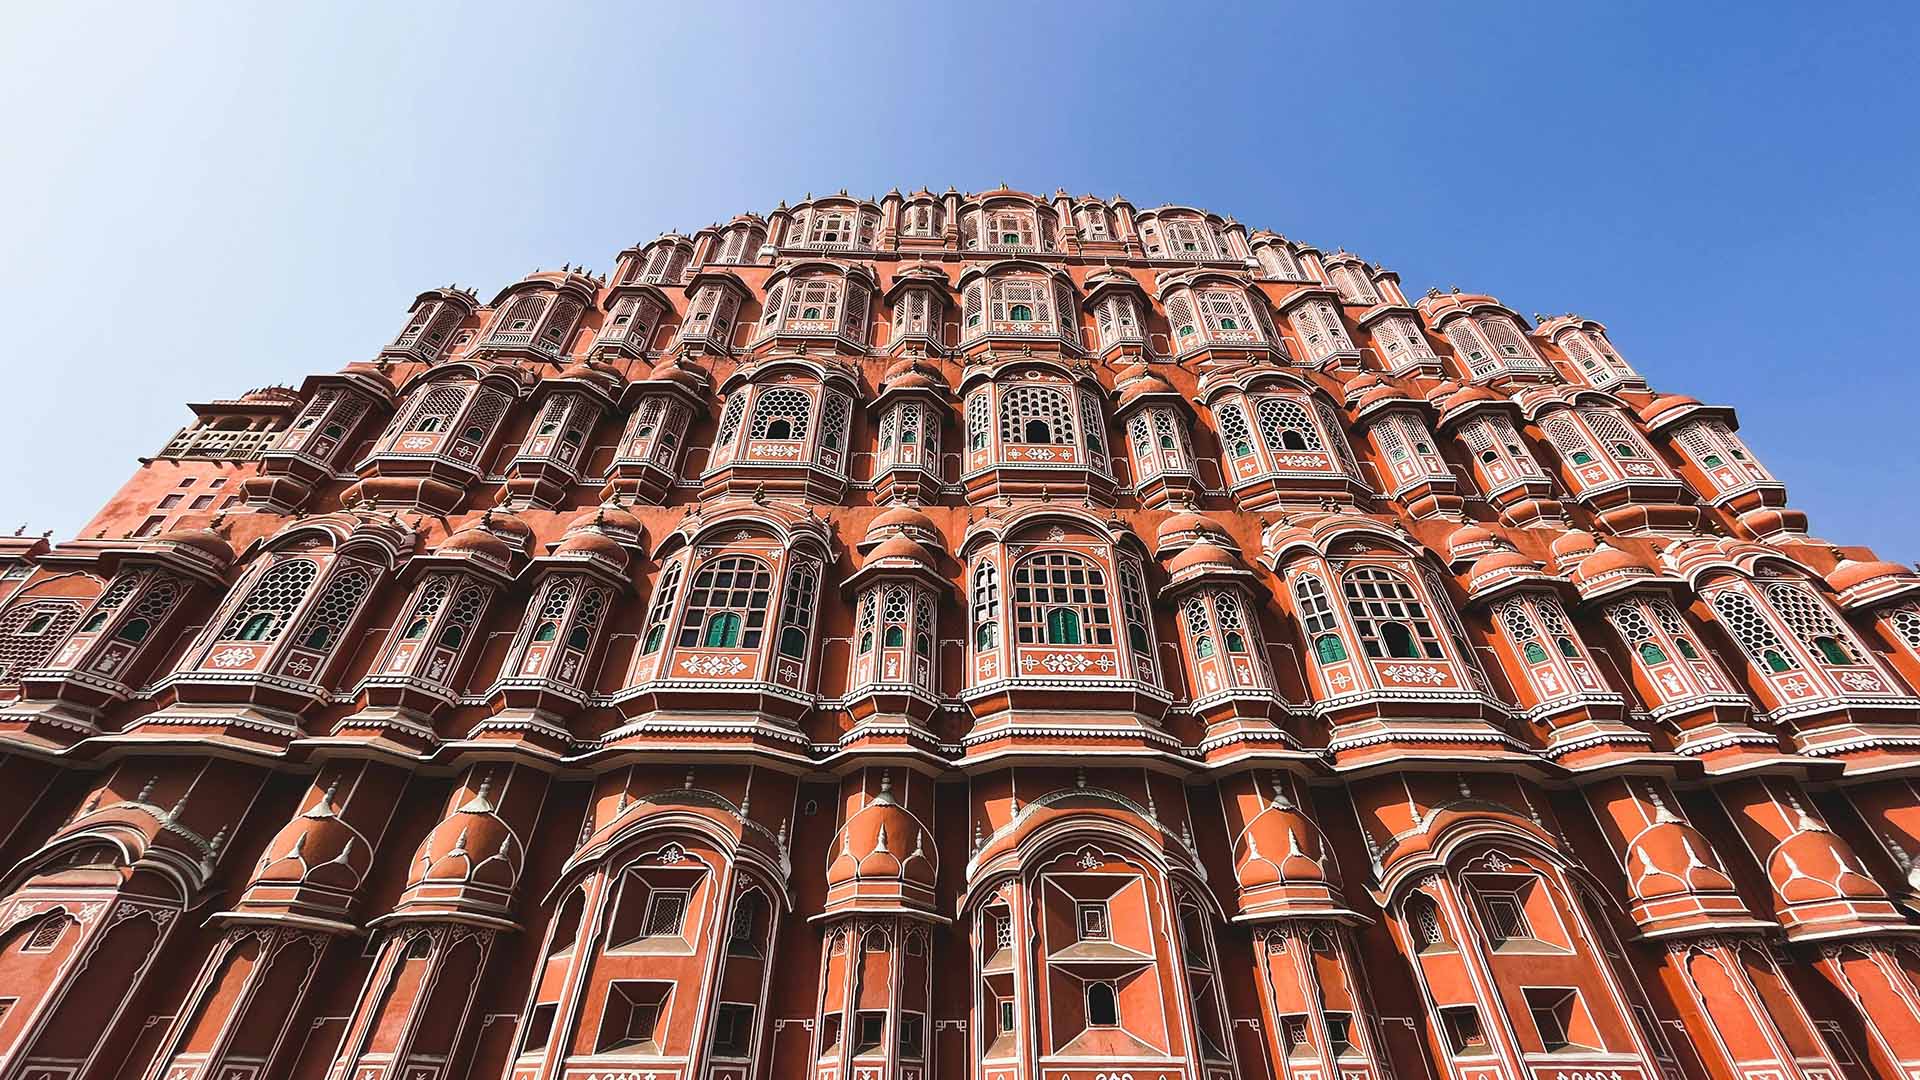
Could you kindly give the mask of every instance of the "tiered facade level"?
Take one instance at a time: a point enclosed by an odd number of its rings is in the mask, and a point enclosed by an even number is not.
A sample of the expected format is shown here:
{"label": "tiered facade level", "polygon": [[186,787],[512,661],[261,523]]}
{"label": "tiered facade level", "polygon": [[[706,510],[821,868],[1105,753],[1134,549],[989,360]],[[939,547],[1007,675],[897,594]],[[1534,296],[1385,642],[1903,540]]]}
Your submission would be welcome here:
{"label": "tiered facade level", "polygon": [[1653,392],[1590,318],[1523,318],[1487,295],[1433,292],[1409,302],[1393,272],[1182,206],[955,190],[808,200],[622,251],[610,274],[535,272],[487,301],[451,287],[421,294],[379,355],[288,388],[207,403],[73,541],[12,538],[0,557],[0,1080],[1915,1080],[1920,1077],[1920,698],[1920,574],[1811,537],[1724,407]]}

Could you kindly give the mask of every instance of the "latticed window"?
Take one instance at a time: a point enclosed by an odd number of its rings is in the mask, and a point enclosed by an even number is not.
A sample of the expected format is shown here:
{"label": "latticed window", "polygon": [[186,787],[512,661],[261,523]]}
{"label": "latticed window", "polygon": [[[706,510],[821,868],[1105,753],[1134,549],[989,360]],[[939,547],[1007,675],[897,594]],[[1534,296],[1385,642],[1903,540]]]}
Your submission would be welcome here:
{"label": "latticed window", "polygon": [[989,415],[990,411],[988,390],[983,389],[976,392],[968,399],[966,412],[968,445],[970,450],[981,450],[987,448],[991,439]]}
{"label": "latticed window", "polygon": [[1110,601],[1103,571],[1091,561],[1073,552],[1053,552],[1033,554],[1016,565],[1013,579],[1016,632],[1019,644],[1082,645],[1111,646],[1114,642]]}
{"label": "latticed window", "polygon": [[0,616],[0,682],[17,682],[22,672],[42,665],[55,648],[79,622],[81,610],[77,604],[58,602],[39,602],[16,605]]}
{"label": "latticed window", "polygon": [[1197,659],[1209,658],[1215,654],[1215,647],[1211,633],[1211,618],[1209,610],[1203,597],[1196,595],[1188,600],[1184,608],[1184,616],[1191,649]]}
{"label": "latticed window", "polygon": [[705,562],[693,578],[678,640],[679,647],[758,648],[763,637],[771,591],[771,575],[765,562],[749,556],[724,556]]}
{"label": "latticed window", "polygon": [[1348,659],[1344,643],[1337,631],[1337,620],[1323,582],[1314,575],[1303,575],[1295,581],[1294,591],[1298,615],[1317,660],[1321,662],[1335,662]]}
{"label": "latticed window", "polygon": [[1367,304],[1376,303],[1378,298],[1371,282],[1361,270],[1350,264],[1335,267],[1330,273],[1332,283],[1346,302],[1357,304]]}
{"label": "latticed window", "polygon": [[531,638],[534,643],[554,642],[558,639],[561,625],[572,602],[574,593],[571,583],[565,580],[556,580],[548,588],[545,598],[540,607],[538,617]]}
{"label": "latticed window", "polygon": [[643,637],[642,654],[650,654],[656,652],[662,644],[667,623],[670,618],[677,597],[681,574],[682,564],[674,561],[663,571],[656,589],[654,600],[647,618],[647,628]]}
{"label": "latticed window", "polygon": [[[1498,414],[1493,414],[1463,425],[1460,430],[1461,437],[1475,457],[1484,467],[1504,464],[1518,476],[1539,478],[1545,475],[1531,454],[1524,446],[1508,418]],[[1579,446],[1585,444],[1576,437],[1575,442]]]}
{"label": "latticed window", "polygon": [[474,388],[472,384],[451,384],[432,387],[409,415],[407,420],[400,430],[407,432],[436,432],[446,430],[452,423]]}
{"label": "latticed window", "polygon": [[1743,441],[1729,429],[1725,423],[1717,420],[1692,421],[1675,430],[1675,436],[1688,455],[1704,469],[1731,467],[1757,479],[1771,479],[1770,474],[1751,457]]}
{"label": "latticed window", "polygon": [[1229,655],[1243,654],[1256,651],[1258,637],[1256,629],[1245,622],[1238,594],[1230,591],[1222,591],[1211,594],[1218,621],[1223,644]]}
{"label": "latticed window", "polygon": [[1374,340],[1392,369],[1396,369],[1433,358],[1433,354],[1418,326],[1410,316],[1394,315],[1380,320],[1374,331]]}
{"label": "latticed window", "polygon": [[1741,591],[1727,590],[1713,597],[1710,602],[1716,616],[1757,669],[1764,672],[1782,673],[1800,666],[1786,643],[1748,595]]}
{"label": "latticed window", "polygon": [[1613,457],[1626,460],[1654,460],[1655,456],[1650,447],[1634,428],[1612,408],[1594,406],[1585,406],[1578,410],[1581,418]]}
{"label": "latticed window", "polygon": [[730,400],[723,414],[715,436],[716,446],[728,446],[738,433],[745,412],[746,394],[742,393]]}
{"label": "latticed window", "polygon": [[1330,303],[1321,300],[1302,303],[1293,313],[1294,322],[1304,344],[1309,359],[1315,362],[1352,348],[1339,317]]}
{"label": "latticed window", "polygon": [[1066,391],[1055,387],[1024,385],[1010,388],[1002,394],[1000,410],[1001,441],[1008,444],[1070,444],[1074,442],[1073,412],[1071,398]]}
{"label": "latticed window", "polygon": [[1849,665],[1862,663],[1864,651],[1854,639],[1852,633],[1834,617],[1824,601],[1809,588],[1795,583],[1776,581],[1765,585],[1763,591],[1769,604],[1785,623],[1792,634],[1815,655],[1830,664]]}
{"label": "latticed window", "polygon": [[995,647],[999,644],[1000,591],[997,566],[991,560],[983,560],[975,567],[972,584],[972,614],[975,647],[983,650]]}
{"label": "latticed window", "polygon": [[1237,404],[1230,404],[1221,408],[1217,414],[1222,444],[1233,456],[1245,456],[1252,453],[1252,440],[1251,429],[1243,409]]}
{"label": "latticed window", "polygon": [[64,912],[56,911],[41,917],[21,945],[20,951],[25,953],[48,952],[54,949],[65,932],[70,920]]}
{"label": "latticed window", "polygon": [[143,575],[122,575],[116,579],[94,604],[93,613],[81,628],[83,632],[96,631],[106,624],[112,613],[120,608],[145,579]]}
{"label": "latticed window", "polygon": [[1445,656],[1440,640],[1413,585],[1399,574],[1377,567],[1360,567],[1347,573],[1342,582],[1348,610],[1364,650],[1369,657],[1440,660]]}
{"label": "latticed window", "polygon": [[1888,621],[1897,636],[1911,650],[1920,653],[1920,604],[1909,602],[1892,609],[1888,614]]}
{"label": "latticed window", "polygon": [[1269,451],[1276,454],[1290,450],[1323,450],[1324,445],[1306,406],[1294,399],[1270,397],[1259,399],[1256,404],[1256,413],[1262,438]]}
{"label": "latticed window", "polygon": [[1081,421],[1087,448],[1095,466],[1104,469],[1106,463],[1105,424],[1099,405],[1091,394],[1079,394],[1081,413]]}
{"label": "latticed window", "polygon": [[1079,213],[1079,221],[1083,238],[1087,240],[1102,241],[1111,239],[1111,231],[1108,224],[1106,212],[1099,208],[1086,208]]}
{"label": "latticed window", "polygon": [[1176,257],[1209,258],[1217,254],[1212,231],[1202,223],[1186,221],[1173,221],[1165,224],[1164,229],[1168,247],[1168,253]]}
{"label": "latticed window", "polygon": [[850,412],[848,399],[839,394],[827,393],[825,397],[825,405],[820,444],[827,450],[840,450],[846,443]]}
{"label": "latticed window", "polygon": [[1554,445],[1556,449],[1571,465],[1580,466],[1591,464],[1595,461],[1594,447],[1585,431],[1564,413],[1557,413],[1544,419],[1540,425],[1542,431]]}
{"label": "latticed window", "polygon": [[318,598],[299,638],[299,643],[306,648],[323,649],[331,647],[344,633],[363,599],[372,587],[372,576],[365,571],[355,568],[343,571],[333,578]]}
{"label": "latticed window", "polygon": [[469,639],[488,598],[488,589],[479,585],[470,585],[459,593],[440,633],[439,643],[443,648],[458,649]]}
{"label": "latticed window", "polygon": [[786,387],[778,387],[763,392],[757,401],[749,434],[749,439],[792,440],[803,440],[807,437],[813,413],[813,398],[803,391]]}
{"label": "latticed window", "polygon": [[1262,268],[1269,276],[1284,280],[1304,280],[1306,276],[1301,270],[1299,264],[1291,252],[1285,246],[1276,243],[1263,245],[1258,252],[1258,259]]}
{"label": "latticed window", "polygon": [[1144,658],[1151,656],[1152,647],[1148,604],[1138,568],[1129,560],[1122,560],[1119,565],[1119,574],[1123,611],[1127,626],[1128,639],[1131,650]]}
{"label": "latticed window", "polygon": [[997,325],[1012,323],[1022,329],[1050,331],[1053,325],[1052,298],[1044,280],[1025,278],[1011,278],[993,282],[991,306],[991,319]]}
{"label": "latticed window", "polygon": [[1493,316],[1480,318],[1476,321],[1489,342],[1508,368],[1518,370],[1544,370],[1544,365],[1539,361],[1519,330],[1509,318]]}
{"label": "latticed window", "polygon": [[489,441],[496,427],[504,417],[511,401],[505,394],[490,389],[479,393],[464,423],[460,438],[483,445]]}
{"label": "latticed window", "polygon": [[318,576],[319,568],[315,562],[303,558],[281,562],[267,571],[254,585],[245,599],[231,615],[221,635],[221,640],[269,641],[278,639],[284,630],[286,621],[304,599]]}
{"label": "latticed window", "polygon": [[1491,346],[1483,340],[1479,329],[1470,319],[1458,318],[1449,323],[1443,331],[1457,355],[1465,361],[1470,377],[1483,377],[1501,369],[1503,365]]}
{"label": "latticed window", "polygon": [[1252,313],[1244,297],[1227,290],[1214,289],[1201,293],[1198,297],[1201,316],[1210,334],[1217,336],[1237,336],[1254,330],[1256,326]]}
{"label": "latticed window", "polygon": [[786,299],[786,318],[789,323],[797,321],[820,321],[837,322],[841,303],[841,287],[839,282],[828,279],[812,279],[797,283]]}
{"label": "latticed window", "polygon": [[818,567],[812,562],[798,562],[789,569],[784,592],[783,615],[783,627],[778,645],[780,655],[793,658],[801,658],[805,656],[813,620],[813,611],[818,588]]}

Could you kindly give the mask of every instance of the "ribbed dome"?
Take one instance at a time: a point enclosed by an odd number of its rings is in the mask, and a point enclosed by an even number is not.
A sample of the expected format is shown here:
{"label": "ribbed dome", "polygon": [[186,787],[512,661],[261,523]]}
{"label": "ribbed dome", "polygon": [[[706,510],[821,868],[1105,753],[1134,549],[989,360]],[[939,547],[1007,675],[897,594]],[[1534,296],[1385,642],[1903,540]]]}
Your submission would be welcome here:
{"label": "ribbed dome", "polygon": [[1688,395],[1670,394],[1656,397],[1638,410],[1639,417],[1650,427],[1657,426],[1661,418],[1677,414],[1679,412],[1701,407],[1701,401]]}
{"label": "ribbed dome", "polygon": [[1158,526],[1156,534],[1156,545],[1161,553],[1186,547],[1196,543],[1225,543],[1227,535],[1223,527],[1216,522],[1200,514],[1192,512],[1182,512],[1171,515]]}
{"label": "ribbed dome", "polygon": [[1304,815],[1286,797],[1277,794],[1255,815],[1235,841],[1234,860],[1236,880],[1243,892],[1295,884],[1331,884],[1317,832]]}
{"label": "ribbed dome", "polygon": [[409,873],[409,887],[431,882],[484,884],[510,890],[519,878],[525,853],[512,831],[496,812],[489,795],[490,779],[483,779],[477,792],[436,826],[419,848]]}
{"label": "ribbed dome", "polygon": [[1632,552],[1601,543],[1596,550],[1582,559],[1571,575],[1576,584],[1584,585],[1619,575],[1642,576],[1652,576],[1656,571],[1648,562]]}
{"label": "ribbed dome", "polygon": [[895,562],[910,563],[930,569],[934,568],[934,558],[923,546],[904,535],[895,535],[879,544],[868,556],[867,561],[869,565],[880,562]]}
{"label": "ribbed dome", "polygon": [[1550,550],[1555,562],[1564,569],[1596,549],[1597,541],[1591,533],[1576,529],[1568,531],[1553,541]]}
{"label": "ribbed dome", "polygon": [[218,533],[209,528],[199,527],[172,530],[161,534],[149,542],[151,546],[190,549],[196,557],[213,564],[219,569],[224,570],[232,564],[236,556],[230,544]]}
{"label": "ribbed dome", "polygon": [[932,836],[923,823],[892,796],[890,776],[883,776],[879,794],[848,818],[836,836],[826,876],[830,896],[839,892],[845,900],[871,903],[880,898],[898,898],[903,891],[911,896],[932,891],[938,875],[938,862]]}
{"label": "ribbed dome", "polygon": [[1489,530],[1476,524],[1468,523],[1456,529],[1447,536],[1446,545],[1448,562],[1453,563],[1477,557],[1489,551],[1505,546],[1503,542]]}
{"label": "ribbed dome", "polygon": [[1203,541],[1189,546],[1173,558],[1168,565],[1169,574],[1177,579],[1208,570],[1245,571],[1245,569],[1236,552],[1226,547],[1210,542]]}
{"label": "ribbed dome", "polygon": [[892,536],[902,535],[922,543],[938,543],[942,535],[932,519],[920,510],[910,506],[902,505],[888,508],[873,518],[868,525],[862,545]]}
{"label": "ribbed dome", "polygon": [[1824,578],[1836,592],[1842,593],[1868,583],[1884,579],[1912,579],[1917,576],[1912,568],[1899,564],[1881,560],[1862,560],[1843,559]]}
{"label": "ribbed dome", "polygon": [[330,786],[314,805],[288,823],[268,845],[255,874],[255,882],[308,883],[346,890],[358,888],[371,864],[372,852],[364,837],[340,818],[334,803],[334,789]]}

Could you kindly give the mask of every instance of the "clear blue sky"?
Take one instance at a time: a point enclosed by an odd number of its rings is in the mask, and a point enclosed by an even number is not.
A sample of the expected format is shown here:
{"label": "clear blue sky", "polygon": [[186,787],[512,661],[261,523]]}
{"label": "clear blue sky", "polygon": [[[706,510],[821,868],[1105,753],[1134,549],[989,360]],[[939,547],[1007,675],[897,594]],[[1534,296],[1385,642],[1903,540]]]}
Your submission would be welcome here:
{"label": "clear blue sky", "polygon": [[1913,447],[1920,234],[1920,6],[1602,4],[1583,14],[1557,4],[1010,5],[889,4],[862,15],[803,5],[510,5],[18,4],[0,38],[0,99],[9,103],[0,170],[0,287],[16,330],[4,340],[8,450],[0,459],[0,521],[69,536],[202,400],[363,360],[397,330],[414,292],[456,280],[487,295],[529,270],[570,261],[605,270],[623,245],[820,190],[1009,185],[1200,204],[1329,248],[1340,245],[1400,271],[1410,293],[1454,285],[1495,294],[1520,312],[1573,310],[1600,319],[1656,388],[1738,406],[1745,433],[1824,538],[1920,559],[1920,464]]}

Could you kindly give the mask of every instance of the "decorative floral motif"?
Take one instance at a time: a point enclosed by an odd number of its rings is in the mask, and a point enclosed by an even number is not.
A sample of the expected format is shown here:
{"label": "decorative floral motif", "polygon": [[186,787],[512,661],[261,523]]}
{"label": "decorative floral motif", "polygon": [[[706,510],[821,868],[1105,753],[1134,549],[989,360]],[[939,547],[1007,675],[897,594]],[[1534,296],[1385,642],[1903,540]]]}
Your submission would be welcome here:
{"label": "decorative floral motif", "polygon": [[747,670],[748,666],[744,659],[736,656],[695,655],[684,658],[680,663],[681,669],[691,675],[718,676],[727,676],[738,675]]}
{"label": "decorative floral motif", "polygon": [[1382,676],[1391,681],[1401,683],[1414,683],[1436,686],[1444,684],[1449,681],[1447,674],[1440,668],[1430,665],[1402,664],[1391,664],[1381,670]]}

